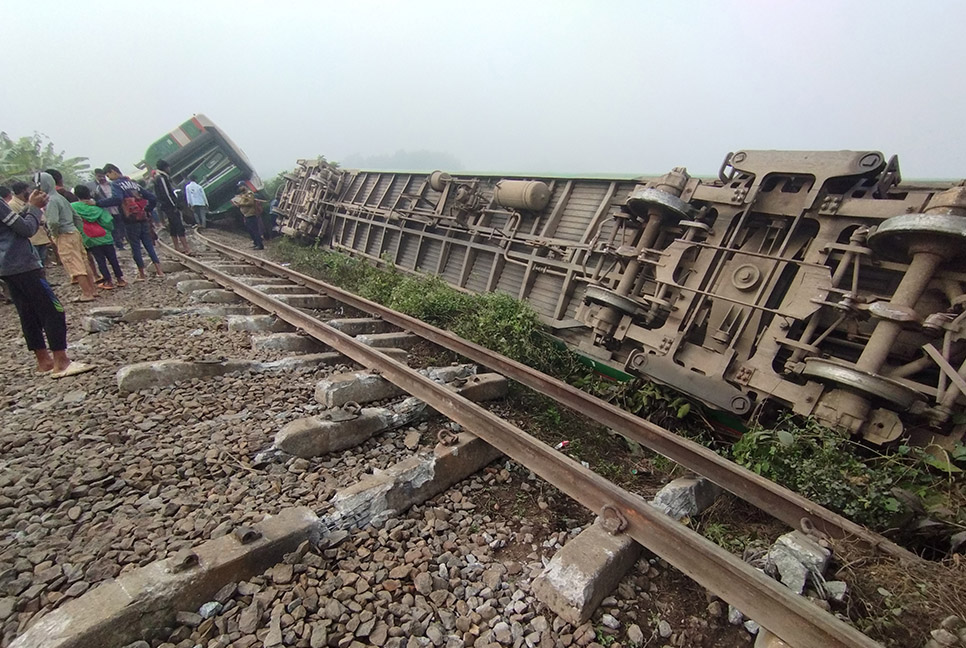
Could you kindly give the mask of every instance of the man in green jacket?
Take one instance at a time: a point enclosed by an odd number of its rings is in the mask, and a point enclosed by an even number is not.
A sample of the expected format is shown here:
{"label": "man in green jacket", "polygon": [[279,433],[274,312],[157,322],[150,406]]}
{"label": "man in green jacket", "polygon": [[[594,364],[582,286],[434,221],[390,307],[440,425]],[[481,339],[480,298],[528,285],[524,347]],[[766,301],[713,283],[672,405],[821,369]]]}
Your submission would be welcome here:
{"label": "man in green jacket", "polygon": [[[79,185],[74,188],[74,193],[79,200],[70,205],[83,221],[83,227],[81,233],[85,248],[93,255],[104,281],[100,285],[102,289],[111,290],[116,286],[123,287],[127,285],[118,261],[112,233],[114,228],[114,217],[106,210],[83,201],[92,199],[90,189],[84,185]],[[115,284],[108,269],[108,263],[113,270],[116,280]]]}

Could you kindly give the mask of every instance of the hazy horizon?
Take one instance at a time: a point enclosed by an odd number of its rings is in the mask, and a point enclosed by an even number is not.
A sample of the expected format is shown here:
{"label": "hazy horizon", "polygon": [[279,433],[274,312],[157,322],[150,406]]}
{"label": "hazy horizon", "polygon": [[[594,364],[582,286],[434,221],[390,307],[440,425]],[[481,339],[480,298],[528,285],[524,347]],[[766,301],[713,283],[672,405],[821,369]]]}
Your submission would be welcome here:
{"label": "hazy horizon", "polygon": [[222,0],[193,4],[178,0],[157,6],[53,1],[16,8],[5,25],[5,54],[12,60],[0,128],[14,138],[41,132],[69,156],[87,156],[94,167],[110,161],[133,171],[148,145],[196,113],[206,114],[246,152],[264,179],[318,154],[351,166],[354,160],[385,164],[414,159],[433,167],[492,172],[615,175],[651,175],[684,165],[695,175],[714,176],[726,153],[740,149],[869,150],[898,155],[905,178],[966,178],[966,152],[958,145],[966,102],[959,76],[966,45],[958,32],[966,14],[966,3],[848,2],[613,2],[492,2],[476,5],[424,1],[333,3],[327,2],[233,3]]}

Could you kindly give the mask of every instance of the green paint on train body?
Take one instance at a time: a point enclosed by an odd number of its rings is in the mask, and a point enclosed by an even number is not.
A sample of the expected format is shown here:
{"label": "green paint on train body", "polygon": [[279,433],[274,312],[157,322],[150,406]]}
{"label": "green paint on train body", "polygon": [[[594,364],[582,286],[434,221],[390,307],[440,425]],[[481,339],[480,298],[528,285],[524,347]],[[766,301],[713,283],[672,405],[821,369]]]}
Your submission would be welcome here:
{"label": "green paint on train body", "polygon": [[[737,438],[749,430],[746,421],[731,413],[706,406],[703,410],[707,418],[714,426],[717,431],[728,437]],[[576,356],[579,362],[603,378],[618,383],[623,383],[637,378],[637,377],[580,352],[568,346],[562,341],[558,341],[561,348],[569,348]]]}
{"label": "green paint on train body", "polygon": [[245,182],[256,192],[262,190],[262,182],[245,154],[228,136],[203,114],[197,114],[149,146],[139,167],[148,173],[155,168],[158,160],[165,159],[171,166],[171,176],[176,185],[182,186],[192,179],[202,185],[208,197],[210,217],[216,219],[225,215],[233,208],[230,201],[236,193],[238,183]]}

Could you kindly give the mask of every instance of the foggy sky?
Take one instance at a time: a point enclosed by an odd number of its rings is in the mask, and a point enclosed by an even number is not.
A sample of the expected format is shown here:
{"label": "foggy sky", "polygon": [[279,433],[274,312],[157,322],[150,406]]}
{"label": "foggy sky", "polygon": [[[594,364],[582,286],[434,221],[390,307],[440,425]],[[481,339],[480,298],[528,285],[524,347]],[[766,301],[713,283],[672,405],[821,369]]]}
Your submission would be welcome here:
{"label": "foggy sky", "polygon": [[130,172],[149,144],[197,112],[206,114],[245,151],[263,178],[293,167],[298,157],[390,157],[398,151],[438,151],[477,171],[650,174],[685,165],[692,174],[714,175],[727,152],[740,149],[870,149],[898,155],[906,178],[966,178],[966,149],[963,145],[966,2],[804,1],[516,2],[240,2],[219,1],[124,2],[44,1],[17,3],[5,0],[2,24],[5,80],[1,89],[0,128],[15,137],[42,131],[70,156],[88,156],[93,167],[112,161]]}

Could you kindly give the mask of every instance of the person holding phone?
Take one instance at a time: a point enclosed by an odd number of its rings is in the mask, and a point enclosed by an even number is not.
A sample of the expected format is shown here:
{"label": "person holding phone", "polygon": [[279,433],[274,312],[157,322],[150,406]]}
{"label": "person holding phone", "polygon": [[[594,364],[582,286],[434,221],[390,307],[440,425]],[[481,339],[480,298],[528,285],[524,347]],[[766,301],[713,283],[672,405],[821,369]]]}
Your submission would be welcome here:
{"label": "person holding phone", "polygon": [[28,347],[35,355],[38,373],[52,372],[51,377],[62,378],[90,371],[94,367],[78,362],[72,362],[67,354],[67,329],[64,308],[53,292],[45,276],[38,254],[29,240],[40,226],[41,210],[48,205],[49,197],[46,192],[35,190],[29,195],[28,205],[19,212],[11,210],[6,202],[0,200],[0,277],[6,285],[19,315],[22,331]]}

